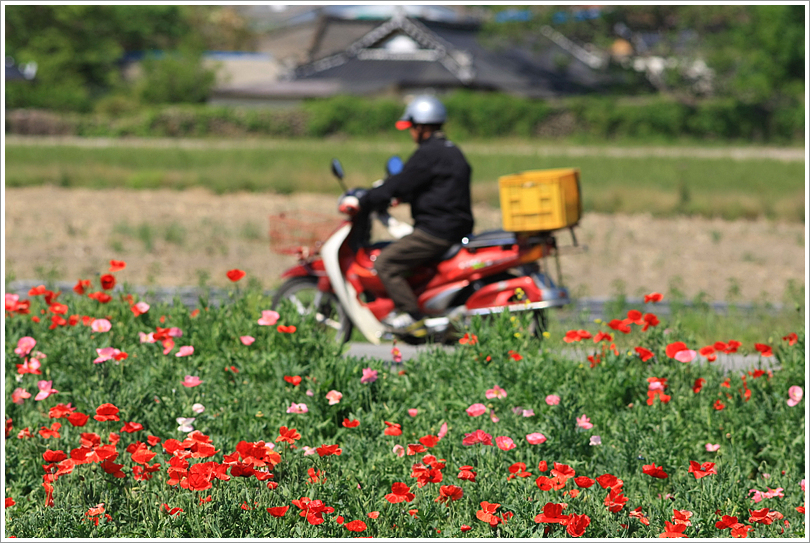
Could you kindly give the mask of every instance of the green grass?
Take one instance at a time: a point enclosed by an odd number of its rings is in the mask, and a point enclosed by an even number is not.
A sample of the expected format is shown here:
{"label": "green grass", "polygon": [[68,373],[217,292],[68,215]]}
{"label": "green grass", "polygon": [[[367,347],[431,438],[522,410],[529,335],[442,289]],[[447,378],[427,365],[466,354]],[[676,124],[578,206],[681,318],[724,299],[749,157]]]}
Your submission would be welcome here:
{"label": "green grass", "polygon": [[[5,510],[5,536],[30,537],[236,538],[305,537],[541,537],[545,526],[534,521],[546,503],[568,503],[564,513],[589,516],[584,538],[659,537],[676,510],[692,512],[687,537],[729,537],[730,531],[717,528],[718,511],[754,528],[751,537],[805,537],[804,515],[795,510],[806,502],[799,482],[805,478],[805,398],[797,407],[787,405],[789,387],[805,383],[804,332],[800,329],[794,346],[776,337],[770,342],[781,369],[761,375],[724,374],[716,365],[677,362],[664,353],[669,342],[682,341],[695,350],[701,345],[677,323],[665,321],[644,333],[636,326],[626,341],[650,349],[656,356],[645,364],[634,354],[608,354],[596,367],[559,354],[560,338],[551,338],[548,351],[525,333],[528,320],[504,314],[489,321],[474,320],[469,330],[478,340],[450,351],[429,350],[391,372],[384,361],[346,357],[317,330],[311,317],[303,321],[291,305],[282,306],[278,323],[298,327],[292,334],[256,322],[271,301],[255,289],[233,286],[228,303],[212,308],[202,297],[198,315],[180,304],[156,304],[137,318],[120,294],[106,305],[67,291],[57,300],[72,314],[110,319],[111,331],[94,333],[88,326],[52,326],[42,295],[33,297],[29,314],[16,314],[5,319],[5,393],[8,436],[4,445],[6,497],[16,502]],[[170,438],[182,442],[188,434],[178,429],[177,417],[196,417],[192,426],[210,440],[215,452],[188,457],[189,468],[208,462],[227,467],[229,480],[213,479],[211,489],[199,490],[168,484],[170,461],[183,468],[167,450]],[[43,455],[49,450],[70,453],[95,432],[103,445],[111,442],[111,431],[121,437],[114,448],[124,477],[116,478],[96,462],[76,465],[54,482],[53,507],[45,506]],[[275,441],[279,463],[271,470],[276,489],[253,476],[239,477],[232,470],[239,443],[274,443],[282,425],[300,432],[295,448]],[[592,479],[608,473],[620,478],[627,503],[614,513],[603,505],[608,492],[598,484],[581,489],[570,479],[558,490],[541,490],[535,482],[541,474],[550,478],[556,462]],[[35,338],[43,375],[17,374],[17,341],[24,336]],[[148,480],[136,480],[134,450],[153,435],[162,443],[145,447],[156,454],[148,464],[161,464]],[[307,522],[293,503],[304,495],[334,508],[319,527]],[[466,435],[478,430],[514,439],[515,449],[461,444]],[[140,342],[138,332],[155,332],[160,326],[183,330],[168,355],[160,344]],[[427,435],[436,436],[445,421],[448,433],[429,450],[398,458],[392,446],[414,444]],[[492,528],[475,516],[483,501],[500,504],[497,513],[512,513],[507,523]],[[50,418],[50,410],[61,402],[91,416],[85,426],[75,427],[65,419]],[[417,487],[413,469],[429,452],[440,460],[432,481]],[[10,397],[17,386],[35,394],[42,378],[60,392],[38,402],[32,397],[13,404]],[[751,523],[749,509],[775,508],[789,522],[766,525]],[[415,495],[413,502],[393,504],[384,499],[395,482],[404,482]],[[111,346],[129,354],[125,360],[93,364],[99,348]],[[667,400],[647,403],[650,377],[665,379]],[[464,496],[446,506],[435,501],[443,484],[460,486]],[[98,422],[92,417],[103,402],[118,407],[120,421]],[[698,480],[688,471],[691,461],[713,463],[717,473]],[[303,448],[337,444],[341,456],[305,456]],[[749,491],[782,488],[784,497],[753,503]],[[482,403],[499,418],[469,416],[465,411],[472,403]],[[110,517],[95,525],[85,513],[102,503]],[[340,514],[346,521],[363,520],[368,528],[356,535],[336,520]],[[522,461],[530,477],[508,479],[510,466]],[[669,477],[654,479],[642,471],[651,464],[662,467]],[[456,477],[464,465],[474,466],[476,482]],[[59,437],[44,438],[38,431],[60,422]],[[401,436],[386,435],[384,420],[402,425]],[[543,444],[530,445],[525,436],[538,431],[548,438]],[[291,506],[283,518],[271,518],[266,508]],[[650,521],[648,527],[627,514],[639,507]],[[203,383],[190,389],[181,385],[186,375],[198,376]],[[361,383],[364,367],[378,371],[377,381]],[[332,389],[344,394],[339,404],[329,405],[325,396]],[[306,414],[286,413],[292,402],[309,406]],[[508,393],[504,398],[485,398],[495,384]],[[309,469],[320,470],[327,480],[310,484]],[[180,346],[194,346],[192,356],[176,358]],[[129,421],[144,427],[130,434],[120,429]],[[586,414],[594,428],[578,428],[577,419]],[[162,511],[162,504],[184,509],[174,517]],[[759,342],[783,333],[763,329]],[[561,397],[558,406],[543,401],[550,393]],[[243,334],[257,338],[249,347],[238,341]],[[344,418],[361,422],[355,429],[342,426]],[[563,526],[552,526],[552,536],[567,535]],[[696,379],[706,380],[699,394],[692,391]],[[290,384],[284,376],[301,376],[300,385]],[[740,392],[744,384],[752,392],[748,402]],[[720,444],[718,452],[707,452],[706,443]],[[601,446],[589,445],[593,435],[601,436]],[[206,408],[202,413],[191,412],[197,402]],[[740,352],[752,352],[754,346],[745,342]],[[31,438],[16,437],[26,427]]]}
{"label": "green grass", "polygon": [[[269,140],[245,141],[243,148],[218,148],[215,141],[201,140],[208,148],[184,148],[180,142],[153,148],[124,144],[111,148],[95,148],[56,144],[34,146],[6,143],[6,187],[54,184],[63,186],[100,188],[121,187],[141,189],[205,187],[217,193],[248,191],[340,193],[340,188],[329,172],[329,161],[335,156],[343,161],[347,186],[368,186],[383,174],[385,159],[393,153],[408,158],[414,146],[401,138],[378,141],[346,140]],[[658,216],[686,214],[733,219],[762,217],[792,221],[804,221],[805,162],[755,158],[736,160],[731,158],[568,156],[564,153],[544,155],[543,142],[513,141],[469,142],[461,144],[473,168],[473,194],[476,201],[498,205],[497,178],[502,175],[533,169],[580,167],[584,212],[631,213],[648,212]],[[601,152],[603,146],[593,145],[594,152]]]}

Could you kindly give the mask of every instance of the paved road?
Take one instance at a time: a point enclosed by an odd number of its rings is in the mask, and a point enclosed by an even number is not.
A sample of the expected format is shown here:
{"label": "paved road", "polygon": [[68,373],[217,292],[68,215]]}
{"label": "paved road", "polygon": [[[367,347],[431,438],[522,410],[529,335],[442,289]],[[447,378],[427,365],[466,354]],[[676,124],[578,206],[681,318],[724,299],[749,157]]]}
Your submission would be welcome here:
{"label": "paved road", "polygon": [[[380,345],[374,345],[367,343],[350,343],[349,348],[345,355],[361,358],[380,359],[386,361],[392,361],[391,351],[393,343],[384,343]],[[744,372],[757,367],[761,359],[759,355],[729,355],[721,354],[715,363],[720,366],[728,373]],[[408,360],[417,356],[421,353],[441,348],[453,350],[453,346],[415,346],[397,343],[397,347],[401,352],[403,360]],[[763,360],[763,369],[778,369],[778,362],[773,358]],[[574,349],[563,350],[562,354],[574,360],[579,356],[585,361],[587,360]],[[701,363],[706,363],[701,359]]]}

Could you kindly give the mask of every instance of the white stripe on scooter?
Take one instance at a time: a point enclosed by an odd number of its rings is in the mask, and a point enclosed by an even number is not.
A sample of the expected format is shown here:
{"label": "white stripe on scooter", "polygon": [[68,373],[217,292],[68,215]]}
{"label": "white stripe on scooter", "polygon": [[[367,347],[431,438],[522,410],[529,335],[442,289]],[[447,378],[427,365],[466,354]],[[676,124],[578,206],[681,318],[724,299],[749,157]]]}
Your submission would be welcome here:
{"label": "white stripe on scooter", "polygon": [[338,256],[340,248],[351,230],[351,224],[346,224],[341,227],[321,246],[320,251],[323,258],[325,268],[336,296],[346,310],[355,326],[360,330],[369,342],[376,345],[380,344],[380,339],[385,330],[383,326],[366,307],[362,306],[358,300],[356,291],[344,278],[340,268]]}

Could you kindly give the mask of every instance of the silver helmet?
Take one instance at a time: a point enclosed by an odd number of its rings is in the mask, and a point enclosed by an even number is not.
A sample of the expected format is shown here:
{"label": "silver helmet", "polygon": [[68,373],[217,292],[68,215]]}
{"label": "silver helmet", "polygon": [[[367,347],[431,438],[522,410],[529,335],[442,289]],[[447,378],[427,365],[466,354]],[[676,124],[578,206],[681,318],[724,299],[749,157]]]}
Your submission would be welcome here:
{"label": "silver helmet", "polygon": [[409,103],[400,119],[395,125],[400,131],[409,128],[413,125],[420,124],[442,125],[446,120],[446,108],[436,97],[429,95],[421,95],[416,97]]}

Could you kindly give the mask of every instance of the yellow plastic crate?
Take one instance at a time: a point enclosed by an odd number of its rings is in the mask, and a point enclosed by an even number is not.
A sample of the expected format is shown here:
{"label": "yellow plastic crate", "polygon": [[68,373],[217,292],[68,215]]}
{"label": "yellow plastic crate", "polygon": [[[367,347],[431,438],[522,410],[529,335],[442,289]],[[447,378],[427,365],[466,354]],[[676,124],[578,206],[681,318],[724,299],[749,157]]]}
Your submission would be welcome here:
{"label": "yellow plastic crate", "polygon": [[503,230],[515,232],[530,232],[555,230],[574,226],[579,222],[582,212],[579,178],[581,171],[577,168],[535,170],[499,177],[499,191]]}

